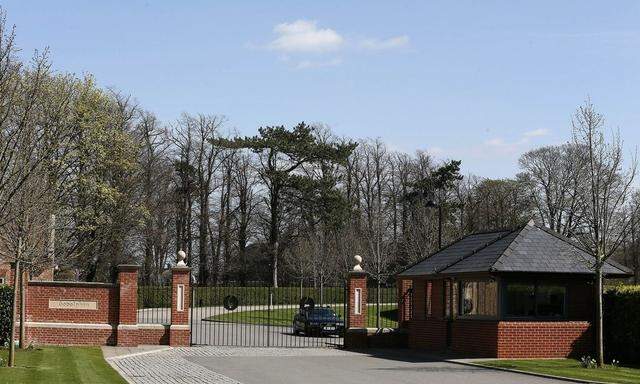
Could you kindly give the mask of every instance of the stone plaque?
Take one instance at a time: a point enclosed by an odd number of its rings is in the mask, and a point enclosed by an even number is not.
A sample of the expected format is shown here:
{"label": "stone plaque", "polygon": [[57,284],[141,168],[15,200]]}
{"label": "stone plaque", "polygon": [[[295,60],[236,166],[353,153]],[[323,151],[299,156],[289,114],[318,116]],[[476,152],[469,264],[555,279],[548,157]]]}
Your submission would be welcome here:
{"label": "stone plaque", "polygon": [[92,301],[70,300],[49,300],[49,309],[68,309],[91,310],[97,310],[98,308],[97,301]]}

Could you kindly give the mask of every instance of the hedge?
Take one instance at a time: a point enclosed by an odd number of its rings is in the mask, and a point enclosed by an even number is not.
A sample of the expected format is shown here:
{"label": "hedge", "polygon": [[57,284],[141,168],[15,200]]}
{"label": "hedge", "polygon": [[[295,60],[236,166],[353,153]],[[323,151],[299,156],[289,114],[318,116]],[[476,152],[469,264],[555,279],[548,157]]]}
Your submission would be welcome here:
{"label": "hedge", "polygon": [[0,286],[0,346],[3,346],[10,340],[11,326],[13,295],[13,291],[12,287],[8,286]]}
{"label": "hedge", "polygon": [[624,363],[633,364],[640,364],[640,339],[640,285],[628,285],[615,287],[607,290],[604,295],[604,342],[605,352],[607,360],[616,359]]}
{"label": "hedge", "polygon": [[[269,291],[273,293],[272,305],[295,305],[299,304],[301,297],[312,297],[316,303],[320,304],[320,289],[305,287],[301,291],[300,287],[280,287],[276,288],[262,287],[194,287],[192,299],[195,307],[222,306],[224,298],[229,295],[236,296],[239,300],[239,305],[268,305]],[[171,287],[154,286],[141,286],[138,290],[138,308],[168,308],[171,304]],[[343,304],[345,297],[345,289],[341,287],[323,287],[324,303]],[[381,301],[386,303],[397,302],[397,288],[381,288]],[[375,288],[369,288],[369,302],[375,302]]]}

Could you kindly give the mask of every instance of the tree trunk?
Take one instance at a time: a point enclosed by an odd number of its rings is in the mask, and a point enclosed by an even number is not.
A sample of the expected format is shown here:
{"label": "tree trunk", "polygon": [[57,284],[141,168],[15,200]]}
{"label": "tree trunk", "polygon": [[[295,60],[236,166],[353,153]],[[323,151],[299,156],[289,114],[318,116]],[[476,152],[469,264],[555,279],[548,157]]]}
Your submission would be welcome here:
{"label": "tree trunk", "polygon": [[599,263],[596,269],[596,294],[597,298],[596,303],[596,335],[597,365],[601,368],[604,364],[603,329],[603,286],[602,267]]}
{"label": "tree trunk", "polygon": [[272,268],[272,284],[276,289],[278,286],[278,247],[279,227],[278,223],[279,197],[279,188],[274,185],[271,198],[270,237],[270,245]]}

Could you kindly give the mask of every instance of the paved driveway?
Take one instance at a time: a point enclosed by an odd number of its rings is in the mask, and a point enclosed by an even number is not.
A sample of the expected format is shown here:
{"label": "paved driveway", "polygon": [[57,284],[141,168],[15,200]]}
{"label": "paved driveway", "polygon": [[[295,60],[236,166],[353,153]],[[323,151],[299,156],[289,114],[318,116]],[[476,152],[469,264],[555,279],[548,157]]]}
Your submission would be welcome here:
{"label": "paved driveway", "polygon": [[566,382],[525,375],[467,366],[438,360],[406,350],[394,351],[387,350],[364,354],[326,348],[311,349],[295,348],[267,348],[194,347],[190,348],[176,348],[117,357],[109,357],[108,361],[131,383],[212,383],[235,384],[328,384],[337,383],[360,384],[419,384],[432,383],[436,384],[461,383],[465,384],[538,383],[554,384]]}

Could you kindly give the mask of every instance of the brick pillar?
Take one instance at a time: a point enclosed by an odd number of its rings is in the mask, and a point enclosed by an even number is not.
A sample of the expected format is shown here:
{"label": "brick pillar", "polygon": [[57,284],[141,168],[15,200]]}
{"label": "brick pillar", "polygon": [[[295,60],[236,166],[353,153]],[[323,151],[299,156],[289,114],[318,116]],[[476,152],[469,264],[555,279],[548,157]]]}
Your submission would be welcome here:
{"label": "brick pillar", "polygon": [[362,271],[353,271],[349,273],[348,290],[348,307],[347,328],[367,328],[367,274]]}
{"label": "brick pillar", "polygon": [[172,296],[171,319],[169,342],[170,346],[190,346],[190,324],[189,320],[190,310],[190,268],[183,263],[178,262],[178,266],[172,268]]}
{"label": "brick pillar", "polygon": [[137,295],[138,285],[138,275],[139,265],[118,265],[119,311],[117,330],[117,346],[138,346],[137,306],[138,294]]}
{"label": "brick pillar", "polygon": [[397,282],[398,292],[398,324],[400,328],[405,328],[409,325],[406,323],[411,320],[412,302],[412,280],[398,278]]}

